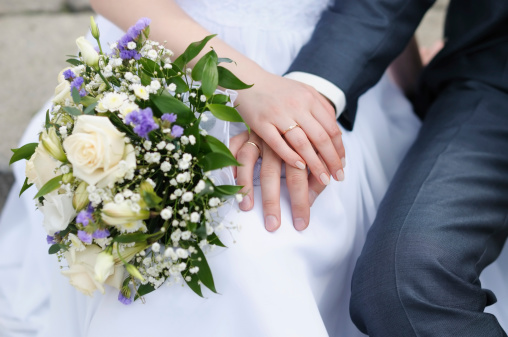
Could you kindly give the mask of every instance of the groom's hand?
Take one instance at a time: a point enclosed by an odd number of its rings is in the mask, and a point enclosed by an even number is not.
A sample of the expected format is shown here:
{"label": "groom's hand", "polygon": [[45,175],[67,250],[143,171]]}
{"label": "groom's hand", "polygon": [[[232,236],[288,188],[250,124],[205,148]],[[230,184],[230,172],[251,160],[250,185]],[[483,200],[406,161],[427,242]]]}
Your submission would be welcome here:
{"label": "groom's hand", "polygon": [[[254,167],[259,157],[263,157],[261,167],[261,184],[263,208],[265,223],[265,228],[269,231],[276,231],[280,226],[281,222],[280,199],[280,190],[282,159],[254,133],[245,132],[232,138],[230,142],[231,151],[242,165],[234,170],[238,185],[244,186],[241,192],[245,195],[239,207],[244,211],[251,210],[254,205],[253,183]],[[310,214],[310,208],[316,198],[326,187],[311,174],[306,171],[286,165],[286,182],[290,196],[293,222],[294,228],[300,231],[306,229],[309,224]]]}

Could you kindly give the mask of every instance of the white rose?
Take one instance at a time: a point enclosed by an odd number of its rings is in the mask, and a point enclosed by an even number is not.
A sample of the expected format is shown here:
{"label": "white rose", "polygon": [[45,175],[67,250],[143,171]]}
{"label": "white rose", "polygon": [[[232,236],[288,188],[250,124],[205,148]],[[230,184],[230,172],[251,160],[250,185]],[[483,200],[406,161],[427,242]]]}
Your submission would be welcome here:
{"label": "white rose", "polygon": [[[62,271],[62,274],[69,277],[70,284],[83,293],[88,296],[92,296],[93,292],[97,289],[103,293],[104,293],[104,289],[103,284],[95,280],[95,266],[99,253],[103,250],[95,244],[87,247],[84,251],[76,252],[74,258],[71,257],[69,252],[65,253],[65,257],[69,265],[69,269]],[[123,281],[123,264],[117,264],[114,269],[114,273],[105,280],[105,283],[117,289],[120,289]]]}
{"label": "white rose", "polygon": [[114,274],[114,260],[113,255],[105,251],[99,253],[96,261],[94,271],[95,269],[95,279],[101,283],[104,283],[109,276]]}
{"label": "white rose", "polygon": [[90,66],[96,68],[98,68],[99,55],[90,42],[85,39],[84,37],[79,37],[76,41],[76,43],[80,51],[85,63]]}
{"label": "white rose", "polygon": [[54,191],[45,195],[43,203],[39,208],[44,216],[43,225],[47,233],[52,236],[58,231],[64,230],[76,215],[76,213],[72,205],[72,197],[65,194],[58,194],[58,191]]}
{"label": "white rose", "polygon": [[33,183],[39,191],[49,180],[50,180],[59,175],[60,175],[59,167],[61,163],[53,158],[40,143],[36,149],[34,153],[31,157],[26,163],[25,174],[28,179],[28,183]]}
{"label": "white rose", "polygon": [[71,98],[71,89],[70,84],[68,81],[64,81],[60,83],[59,83],[55,89],[54,98],[53,96],[52,102],[56,104],[60,104],[65,102],[66,100]]}
{"label": "white rose", "polygon": [[150,211],[146,209],[141,209],[138,211],[133,210],[133,205],[138,205],[129,200],[126,200],[119,203],[109,202],[104,205],[102,209],[102,220],[109,225],[118,226],[126,224],[134,223],[141,220],[147,220],[150,216]]}
{"label": "white rose", "polygon": [[82,115],[78,117],[73,133],[64,140],[63,145],[66,152],[68,160],[72,163],[74,176],[86,182],[90,185],[97,185],[99,187],[105,187],[110,183],[114,183],[124,175],[127,171],[136,168],[136,163],[135,152],[132,145],[124,143],[124,134],[118,131],[115,126],[111,123],[107,117]]}

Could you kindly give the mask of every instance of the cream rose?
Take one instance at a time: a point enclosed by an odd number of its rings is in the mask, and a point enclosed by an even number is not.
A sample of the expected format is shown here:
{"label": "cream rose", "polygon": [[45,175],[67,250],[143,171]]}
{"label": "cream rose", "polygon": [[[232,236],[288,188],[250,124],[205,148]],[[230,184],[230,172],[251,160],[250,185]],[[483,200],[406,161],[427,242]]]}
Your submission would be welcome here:
{"label": "cream rose", "polygon": [[33,183],[39,191],[49,180],[61,174],[59,167],[61,163],[53,158],[41,144],[39,144],[36,149],[34,153],[31,157],[26,163],[25,174],[28,179],[28,183]]}
{"label": "cream rose", "polygon": [[72,163],[74,176],[84,181],[90,185],[96,185],[99,187],[104,187],[122,178],[130,170],[136,168],[136,161],[134,149],[132,145],[124,143],[124,134],[118,131],[107,117],[82,115],[78,117],[73,133],[64,140],[63,144],[68,160]]}
{"label": "cream rose", "polygon": [[55,89],[54,97],[51,101],[56,104],[61,104],[65,103],[66,99],[70,99],[71,97],[71,89],[70,84],[68,81],[64,81],[60,83],[59,83]]}
{"label": "cream rose", "polygon": [[39,210],[44,214],[43,226],[48,234],[52,236],[58,231],[63,231],[77,214],[72,205],[72,197],[65,194],[58,194],[58,191],[54,191],[45,195],[44,198],[43,204],[39,206]]}
{"label": "cream rose", "polygon": [[[75,256],[73,259],[69,252],[65,253],[65,257],[69,265],[69,269],[62,271],[62,274],[69,277],[70,284],[83,293],[88,296],[92,296],[95,290],[98,290],[104,293],[104,288],[103,284],[95,279],[95,267],[97,260],[97,258],[102,249],[95,245],[88,246],[84,251],[75,252]],[[123,265],[121,264],[115,265],[113,274],[106,278],[105,283],[117,289],[120,289],[124,278]]]}

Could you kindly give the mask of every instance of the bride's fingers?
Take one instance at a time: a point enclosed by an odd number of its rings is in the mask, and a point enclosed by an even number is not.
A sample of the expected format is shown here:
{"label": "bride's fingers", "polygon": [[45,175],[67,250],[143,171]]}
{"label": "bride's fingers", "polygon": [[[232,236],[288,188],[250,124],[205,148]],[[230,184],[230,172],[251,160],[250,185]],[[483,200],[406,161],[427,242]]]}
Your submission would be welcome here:
{"label": "bride's fingers", "polygon": [[253,179],[254,169],[256,162],[261,155],[261,149],[260,140],[256,137],[252,137],[245,142],[244,142],[238,151],[236,157],[238,162],[243,165],[237,168],[237,184],[244,186],[240,192],[244,194],[243,200],[240,202],[239,206],[241,210],[246,211],[250,210],[254,205]]}
{"label": "bride's fingers", "polygon": [[330,137],[333,144],[341,160],[342,167],[344,168],[346,163],[345,159],[346,155],[344,146],[342,140],[342,133],[336,121],[334,108],[328,100],[320,94],[316,95],[320,102],[322,107],[326,113],[321,113],[320,110],[316,112],[312,112],[317,121],[321,124],[326,131]]}
{"label": "bride's fingers", "polygon": [[[310,116],[301,122],[303,123],[302,129],[309,140],[315,147],[318,152],[324,160],[324,165],[322,160],[320,163],[327,168],[336,181],[342,180],[343,174],[342,163],[341,159],[334,146],[328,134],[318,121],[311,116]],[[317,174],[309,164],[312,173],[315,175]],[[287,140],[293,135],[288,135]],[[336,125],[335,120],[332,124]],[[318,176],[325,185],[324,181]]]}
{"label": "bride's fingers", "polygon": [[294,167],[304,170],[306,169],[306,164],[304,160],[298,153],[291,148],[283,138],[275,126],[271,125],[262,129],[258,134],[269,147],[274,150],[285,163]]}
{"label": "bride's fingers", "polygon": [[[330,174],[325,166],[319,158],[317,154],[304,131],[301,127],[296,127],[291,130],[286,132],[284,136],[289,143],[306,159],[310,170],[315,177],[324,185],[328,185],[330,181]],[[340,162],[340,160],[334,164],[337,166]],[[329,145],[333,148],[330,141]],[[335,157],[338,158],[338,157],[335,153]]]}
{"label": "bride's fingers", "polygon": [[[293,224],[296,230],[301,231],[307,228],[309,223],[310,213],[308,182],[308,173],[302,170],[296,169],[290,166],[286,166],[286,182],[290,196]],[[320,186],[324,185],[319,184]]]}
{"label": "bride's fingers", "polygon": [[[234,157],[238,160],[238,156],[237,156],[240,149],[249,138],[249,132],[245,131],[231,138],[230,137],[229,148]],[[233,174],[236,179],[237,176],[237,168],[236,166],[232,166]]]}
{"label": "bride's fingers", "polygon": [[266,229],[271,232],[277,230],[280,226],[280,189],[281,167],[281,158],[269,147],[263,147],[263,160],[261,166],[260,179],[261,177],[261,185],[263,209]]}

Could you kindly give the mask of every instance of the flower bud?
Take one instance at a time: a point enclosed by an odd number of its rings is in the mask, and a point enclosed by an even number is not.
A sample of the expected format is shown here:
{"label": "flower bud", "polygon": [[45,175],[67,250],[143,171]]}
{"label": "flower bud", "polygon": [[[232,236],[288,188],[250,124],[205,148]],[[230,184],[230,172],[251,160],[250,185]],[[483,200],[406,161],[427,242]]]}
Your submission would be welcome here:
{"label": "flower bud", "polygon": [[142,208],[137,211],[133,210],[132,202],[127,200],[119,203],[109,202],[104,205],[102,209],[102,220],[106,223],[114,226],[126,224],[135,222],[141,220],[145,220],[149,218],[150,214],[149,210],[144,209]]}
{"label": "flower bud", "polygon": [[95,280],[101,283],[104,283],[108,277],[114,273],[114,259],[111,253],[107,251],[102,251],[104,252],[99,253],[97,257],[94,270],[95,270]]}
{"label": "flower bud", "polygon": [[62,162],[66,162],[67,158],[63,149],[62,145],[54,127],[51,127],[47,130],[43,130],[41,137],[41,141],[43,146],[50,155],[54,158]]}
{"label": "flower bud", "polygon": [[79,37],[76,41],[76,43],[80,51],[85,63],[90,66],[97,69],[98,68],[99,56],[98,52],[97,52],[89,41],[88,41],[83,37]]}
{"label": "flower bud", "polygon": [[74,177],[72,173],[67,173],[62,176],[62,182],[65,184],[71,183],[73,181]]}
{"label": "flower bud", "polygon": [[144,278],[139,271],[134,265],[130,264],[126,264],[125,266],[127,271],[129,272],[129,274],[138,279],[142,282],[145,282],[145,280]]}
{"label": "flower bud", "polygon": [[85,208],[88,204],[89,202],[87,189],[88,185],[87,183],[83,181],[78,186],[74,194],[72,202],[74,209],[78,212]]}
{"label": "flower bud", "polygon": [[90,18],[90,28],[92,36],[96,39],[99,39],[100,33],[99,29],[92,15]]}

